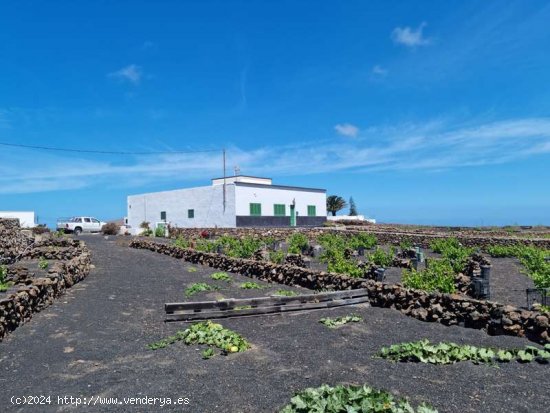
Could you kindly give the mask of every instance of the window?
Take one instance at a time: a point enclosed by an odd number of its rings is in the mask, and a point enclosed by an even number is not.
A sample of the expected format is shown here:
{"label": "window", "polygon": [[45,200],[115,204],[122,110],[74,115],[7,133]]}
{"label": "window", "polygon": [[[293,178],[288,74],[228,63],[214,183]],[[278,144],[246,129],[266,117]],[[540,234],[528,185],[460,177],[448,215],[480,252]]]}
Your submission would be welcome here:
{"label": "window", "polygon": [[194,209],[188,209],[188,218],[193,219],[194,217]]}
{"label": "window", "polygon": [[308,216],[312,217],[316,216],[316,206],[314,205],[308,205],[307,208],[307,212]]}
{"label": "window", "polygon": [[166,211],[161,211],[160,214],[160,218],[162,221],[166,221]]}
{"label": "window", "polygon": [[284,204],[274,204],[274,216],[285,216],[286,214],[286,208]]}
{"label": "window", "polygon": [[250,203],[250,215],[253,216],[261,216],[261,204],[259,203]]}
{"label": "window", "polygon": [[84,218],[84,222],[86,223],[90,223],[91,222],[90,218]]}
{"label": "window", "polygon": [[100,221],[94,218],[93,218],[90,220],[94,223],[100,223]]}

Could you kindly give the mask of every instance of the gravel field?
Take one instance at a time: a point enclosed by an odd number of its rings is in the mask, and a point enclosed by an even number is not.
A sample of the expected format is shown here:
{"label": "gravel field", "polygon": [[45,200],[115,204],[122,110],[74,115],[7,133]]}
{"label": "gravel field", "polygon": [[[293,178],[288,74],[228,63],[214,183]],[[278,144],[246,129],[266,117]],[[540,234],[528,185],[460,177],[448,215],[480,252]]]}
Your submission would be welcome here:
{"label": "gravel field", "polygon": [[[322,384],[365,383],[412,399],[414,403],[425,401],[437,407],[440,412],[550,412],[550,365],[512,363],[495,366],[473,364],[468,362],[447,366],[393,363],[373,357],[381,346],[423,338],[481,345],[508,347],[530,345],[529,341],[515,337],[491,337],[481,331],[421,322],[391,310],[360,306],[295,314],[224,320],[223,325],[238,332],[251,342],[252,349],[243,353],[203,360],[200,354],[201,347],[178,343],[156,351],[147,350],[146,345],[186,327],[185,323],[164,323],[164,302],[185,300],[184,289],[192,282],[208,282],[223,287],[219,292],[196,294],[192,299],[268,295],[279,289],[306,290],[258,282],[267,288],[259,290],[242,290],[237,286],[250,278],[234,275],[235,282],[213,281],[208,276],[217,270],[202,267],[152,252],[127,248],[122,242],[104,239],[100,236],[82,236],[92,251],[95,268],[86,279],[69,290],[67,294],[12,333],[0,344],[2,412],[88,411],[93,412],[275,412],[288,402],[295,391]],[[57,405],[57,396],[89,397],[188,397],[191,403],[186,406],[65,406]],[[365,321],[331,330],[317,322],[321,317],[351,314],[360,314]],[[52,395],[52,405],[16,406],[10,403],[11,396]],[[495,296],[506,297],[507,269],[516,266],[512,259],[499,272],[495,263]],[[198,268],[190,273],[188,267]]]}

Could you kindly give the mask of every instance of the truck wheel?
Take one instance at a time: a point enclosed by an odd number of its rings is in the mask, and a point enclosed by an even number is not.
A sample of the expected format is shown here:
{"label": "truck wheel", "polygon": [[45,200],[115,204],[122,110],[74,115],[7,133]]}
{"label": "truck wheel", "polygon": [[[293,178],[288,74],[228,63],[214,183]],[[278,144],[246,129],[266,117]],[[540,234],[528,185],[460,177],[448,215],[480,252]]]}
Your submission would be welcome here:
{"label": "truck wheel", "polygon": [[78,227],[77,226],[74,230],[74,235],[78,236],[79,235],[82,233],[82,228]]}

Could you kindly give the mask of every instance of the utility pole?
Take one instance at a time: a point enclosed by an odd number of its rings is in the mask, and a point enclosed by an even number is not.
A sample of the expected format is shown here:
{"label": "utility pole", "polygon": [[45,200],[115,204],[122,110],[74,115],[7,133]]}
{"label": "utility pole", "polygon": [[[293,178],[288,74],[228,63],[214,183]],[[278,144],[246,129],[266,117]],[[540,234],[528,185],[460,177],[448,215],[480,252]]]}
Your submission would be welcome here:
{"label": "utility pole", "polygon": [[223,150],[223,210],[225,214],[226,206],[226,151],[224,147]]}

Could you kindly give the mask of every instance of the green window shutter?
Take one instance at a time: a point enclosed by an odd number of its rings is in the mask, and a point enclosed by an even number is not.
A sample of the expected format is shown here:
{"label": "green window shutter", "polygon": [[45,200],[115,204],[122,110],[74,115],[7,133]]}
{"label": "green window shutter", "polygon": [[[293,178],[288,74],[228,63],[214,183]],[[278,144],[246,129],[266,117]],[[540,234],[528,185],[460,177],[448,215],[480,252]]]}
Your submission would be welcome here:
{"label": "green window shutter", "polygon": [[166,221],[166,211],[161,211],[160,213],[160,217],[161,221]]}
{"label": "green window shutter", "polygon": [[250,215],[253,216],[261,216],[261,204],[259,203],[250,203]]}
{"label": "green window shutter", "polygon": [[194,209],[188,209],[188,218],[194,218]]}
{"label": "green window shutter", "polygon": [[286,216],[286,206],[283,204],[274,204],[274,216]]}
{"label": "green window shutter", "polygon": [[316,216],[316,206],[314,205],[308,205],[307,209],[308,215],[309,216]]}

